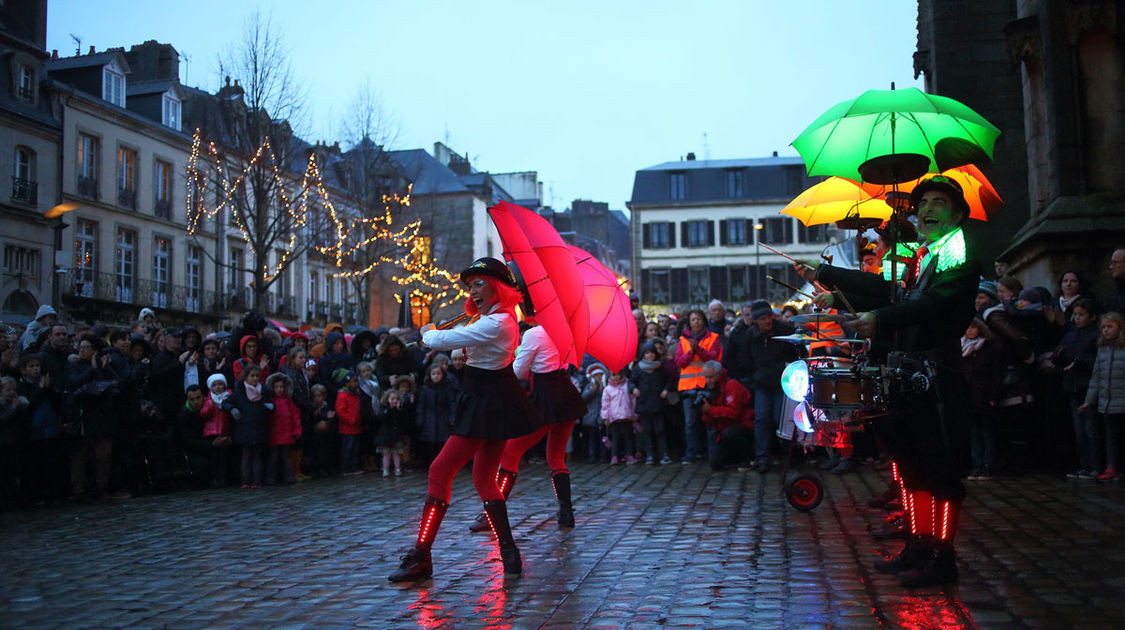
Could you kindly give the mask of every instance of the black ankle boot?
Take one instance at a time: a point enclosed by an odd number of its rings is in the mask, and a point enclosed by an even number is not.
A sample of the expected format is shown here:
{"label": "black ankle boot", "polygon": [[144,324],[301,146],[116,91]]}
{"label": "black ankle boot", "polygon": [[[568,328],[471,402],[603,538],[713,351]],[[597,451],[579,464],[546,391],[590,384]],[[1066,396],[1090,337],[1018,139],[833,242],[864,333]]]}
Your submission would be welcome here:
{"label": "black ankle boot", "polygon": [[417,581],[431,577],[433,570],[431,549],[441,523],[448,508],[448,503],[429,494],[425,502],[421,519],[417,541],[412,549],[403,556],[399,569],[388,577],[389,581],[396,582]]}
{"label": "black ankle boot", "polygon": [[519,576],[522,572],[522,561],[511,530],[505,500],[490,500],[484,502],[485,512],[495,535],[500,550],[505,576]]}
{"label": "black ankle boot", "polygon": [[571,497],[571,493],[570,476],[568,471],[559,471],[552,474],[552,481],[559,506],[557,517],[558,527],[561,529],[575,527],[575,522]]}
{"label": "black ankle boot", "polygon": [[956,564],[956,550],[949,541],[941,541],[933,545],[914,567],[899,574],[900,582],[903,586],[912,588],[917,587],[939,586],[953,583],[958,580],[958,572]]}
{"label": "black ankle boot", "polygon": [[[501,468],[497,472],[497,482],[503,495],[505,500],[509,499],[518,473]],[[486,515],[483,511],[476,518],[469,528],[471,532],[477,533],[491,531]]]}
{"label": "black ankle boot", "polygon": [[920,536],[910,536],[901,551],[893,555],[874,562],[874,567],[877,571],[894,574],[909,570],[915,567],[919,562],[925,558],[933,543],[928,537]]}

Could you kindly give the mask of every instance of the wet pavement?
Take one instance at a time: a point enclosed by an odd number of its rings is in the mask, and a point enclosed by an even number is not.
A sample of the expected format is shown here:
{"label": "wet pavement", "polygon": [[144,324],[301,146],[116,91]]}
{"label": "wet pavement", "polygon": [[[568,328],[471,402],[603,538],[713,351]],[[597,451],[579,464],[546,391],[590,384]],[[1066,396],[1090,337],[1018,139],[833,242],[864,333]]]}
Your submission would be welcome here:
{"label": "wet pavement", "polygon": [[480,507],[466,470],[455,480],[453,501],[434,548],[435,578],[419,585],[392,585],[385,580],[414,538],[425,490],[424,472],[389,478],[367,475],[258,490],[207,490],[136,498],[102,506],[62,505],[5,515],[0,530],[5,546],[0,584],[0,626],[28,628],[95,627],[167,628],[242,627],[331,628],[1063,628],[1125,628],[1125,484],[1079,484],[1043,474],[972,483],[959,544],[961,581],[953,587],[906,590],[893,577],[871,571],[871,560],[898,543],[873,543],[866,528],[884,516],[864,503],[884,488],[885,473],[865,467],[856,475],[824,475],[829,497],[811,513],[796,512],[781,497],[781,473],[710,472],[705,465],[621,466],[573,465],[577,529],[557,530],[554,498],[545,465],[524,466],[510,504],[511,521],[525,562],[523,578],[504,580],[494,542],[466,528]]}

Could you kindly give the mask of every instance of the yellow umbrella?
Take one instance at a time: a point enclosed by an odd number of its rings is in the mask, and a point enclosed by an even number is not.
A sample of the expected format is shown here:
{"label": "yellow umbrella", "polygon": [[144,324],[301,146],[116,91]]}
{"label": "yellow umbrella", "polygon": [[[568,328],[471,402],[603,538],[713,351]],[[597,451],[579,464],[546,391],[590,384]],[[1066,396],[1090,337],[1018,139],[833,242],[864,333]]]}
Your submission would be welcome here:
{"label": "yellow umbrella", "polygon": [[874,198],[854,181],[839,177],[831,177],[804,191],[784,208],[780,213],[795,217],[807,226],[833,223],[847,219],[868,219],[879,222],[887,220],[891,215],[892,209],[884,200]]}

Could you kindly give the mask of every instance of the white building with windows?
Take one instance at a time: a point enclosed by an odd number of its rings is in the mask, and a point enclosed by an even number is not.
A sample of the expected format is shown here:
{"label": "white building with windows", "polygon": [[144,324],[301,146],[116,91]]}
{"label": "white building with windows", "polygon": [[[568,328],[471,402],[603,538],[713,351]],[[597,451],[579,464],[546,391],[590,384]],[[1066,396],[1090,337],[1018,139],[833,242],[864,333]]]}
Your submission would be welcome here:
{"label": "white building with windows", "polygon": [[780,157],[722,160],[697,160],[690,153],[687,160],[663,163],[636,172],[631,201],[627,204],[632,213],[634,288],[640,295],[643,306],[665,312],[705,306],[716,298],[731,308],[760,297],[776,303],[788,298],[793,292],[765,279],[768,275],[796,286],[800,281],[785,259],[755,244],[762,242],[799,259],[817,259],[828,244],[831,229],[821,225],[810,228],[779,212],[787,203],[820,178],[807,178],[801,158]]}

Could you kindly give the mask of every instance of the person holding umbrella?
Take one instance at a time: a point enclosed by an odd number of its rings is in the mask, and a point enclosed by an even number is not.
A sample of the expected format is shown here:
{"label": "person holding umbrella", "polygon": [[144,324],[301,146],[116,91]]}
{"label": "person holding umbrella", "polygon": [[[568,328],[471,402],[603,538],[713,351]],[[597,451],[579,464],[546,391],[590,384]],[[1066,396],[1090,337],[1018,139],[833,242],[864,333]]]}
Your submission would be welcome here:
{"label": "person holding umbrella", "polygon": [[[922,242],[906,263],[886,261],[881,278],[873,274],[826,265],[795,265],[806,280],[834,286],[845,294],[859,315],[843,325],[859,335],[874,337],[872,355],[903,371],[894,412],[879,428],[891,455],[898,464],[906,496],[905,504],[912,535],[902,552],[876,563],[876,570],[898,574],[902,585],[913,587],[947,584],[957,580],[956,553],[953,545],[965,492],[960,476],[968,443],[969,393],[960,365],[960,337],[974,315],[974,302],[978,288],[978,271],[960,226],[970,213],[959,185],[952,179],[938,175],[922,182],[912,190],[911,202],[918,214],[917,231]],[[815,300],[822,308],[835,306],[836,298],[826,292]],[[901,258],[910,249],[900,243],[896,252]],[[892,268],[898,272],[892,284]]]}
{"label": "person holding umbrella", "polygon": [[[558,528],[573,528],[575,524],[571,496],[570,474],[565,461],[566,446],[576,421],[586,413],[586,404],[568,375],[566,363],[544,328],[538,325],[532,317],[525,317],[525,322],[531,325],[524,333],[513,366],[517,378],[531,380],[530,399],[541,414],[544,425],[535,432],[507,441],[497,475],[497,481],[506,499],[510,496],[518,473],[520,461],[524,453],[546,436],[547,440],[547,461],[551,471],[551,479],[559,506],[558,515]],[[485,531],[488,527],[487,517],[483,513],[470,528],[471,531]]]}
{"label": "person holding umbrella", "polygon": [[421,329],[423,344],[438,351],[464,348],[467,359],[451,435],[429,468],[428,488],[416,544],[403,558],[399,569],[387,578],[393,582],[413,582],[429,578],[433,572],[431,549],[451,498],[453,477],[464,465],[473,460],[473,483],[484,504],[484,510],[497,539],[505,576],[519,576],[522,571],[522,562],[511,531],[505,499],[496,479],[507,440],[538,431],[542,423],[539,413],[521,389],[512,368],[513,355],[520,338],[515,308],[523,299],[507,266],[497,259],[487,257],[475,260],[459,275],[469,292],[464,311],[472,318],[467,326],[444,331],[428,324]]}

